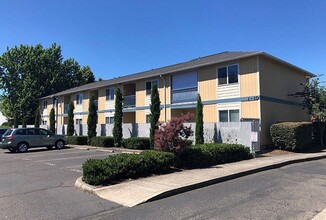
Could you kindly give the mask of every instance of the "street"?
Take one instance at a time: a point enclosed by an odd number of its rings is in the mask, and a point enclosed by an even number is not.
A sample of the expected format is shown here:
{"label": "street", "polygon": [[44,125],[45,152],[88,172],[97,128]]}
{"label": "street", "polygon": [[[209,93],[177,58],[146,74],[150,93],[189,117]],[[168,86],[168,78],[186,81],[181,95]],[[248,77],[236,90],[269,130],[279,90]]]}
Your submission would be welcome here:
{"label": "street", "polygon": [[82,163],[89,158],[104,158],[113,153],[67,148],[62,150],[34,149],[22,154],[9,153],[5,150],[0,151],[0,219],[7,219],[310,219],[326,207],[326,159],[295,164],[243,177],[173,196],[160,200],[147,203],[131,208],[127,208],[109,201],[104,200],[94,195],[81,191],[74,186],[75,180],[82,175]]}
{"label": "street", "polygon": [[68,148],[61,150],[48,150],[45,148],[38,149],[31,149],[26,153],[11,153],[5,150],[0,150],[0,219],[77,219],[119,207],[120,205],[101,199],[94,195],[78,190],[74,185],[76,179],[82,175],[82,163],[89,158],[105,158],[110,154],[106,152],[99,152],[92,150],[81,150]]}

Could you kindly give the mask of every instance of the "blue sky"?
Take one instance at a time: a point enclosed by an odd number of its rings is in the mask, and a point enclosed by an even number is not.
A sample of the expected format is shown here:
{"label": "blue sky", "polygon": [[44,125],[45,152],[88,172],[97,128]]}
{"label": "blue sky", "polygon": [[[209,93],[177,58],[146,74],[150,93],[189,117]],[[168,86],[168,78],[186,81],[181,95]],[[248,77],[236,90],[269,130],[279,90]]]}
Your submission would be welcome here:
{"label": "blue sky", "polygon": [[[244,1],[224,0],[200,0],[196,1],[188,0],[146,0],[107,1],[57,0],[53,1],[47,0],[24,1],[12,0],[0,0],[0,54],[6,51],[6,48],[21,44],[35,45],[40,42],[45,48],[55,42],[61,46],[64,58],[74,57],[81,65],[89,65],[97,78],[107,79],[189,60],[195,58],[225,51],[264,51],[316,74],[326,74],[326,0],[309,1],[305,0],[275,0],[271,1],[253,0]],[[326,76],[322,76],[322,80],[326,81]]]}

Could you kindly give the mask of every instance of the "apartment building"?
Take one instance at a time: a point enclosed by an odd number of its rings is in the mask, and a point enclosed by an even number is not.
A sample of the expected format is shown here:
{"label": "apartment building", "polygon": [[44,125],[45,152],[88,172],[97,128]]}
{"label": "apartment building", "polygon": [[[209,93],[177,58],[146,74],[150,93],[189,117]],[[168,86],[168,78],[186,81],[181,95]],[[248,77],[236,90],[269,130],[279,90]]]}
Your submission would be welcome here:
{"label": "apartment building", "polygon": [[271,143],[269,128],[272,123],[283,121],[308,121],[309,117],[299,104],[300,100],[287,95],[302,90],[302,84],[316,75],[264,52],[225,52],[198,58],[185,62],[112,79],[92,83],[57,93],[40,99],[41,115],[43,124],[49,124],[49,114],[52,107],[56,108],[57,124],[67,124],[67,114],[69,101],[74,101],[74,119],[76,124],[87,124],[89,97],[94,94],[98,107],[98,124],[113,124],[115,89],[119,86],[123,92],[124,98],[123,104],[124,108],[123,123],[149,123],[151,86],[158,85],[161,103],[161,112],[160,121],[164,121],[187,112],[195,113],[196,107],[197,94],[201,95],[203,105],[204,123],[229,122],[235,122],[255,120],[259,122],[261,144],[266,145]]}

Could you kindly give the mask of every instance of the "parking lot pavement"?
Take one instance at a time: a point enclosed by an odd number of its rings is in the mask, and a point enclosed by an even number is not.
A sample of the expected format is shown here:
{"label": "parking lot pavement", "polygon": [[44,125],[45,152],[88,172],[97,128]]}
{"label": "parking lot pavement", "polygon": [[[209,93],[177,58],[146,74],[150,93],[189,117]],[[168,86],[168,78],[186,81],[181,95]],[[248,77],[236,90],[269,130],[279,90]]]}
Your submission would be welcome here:
{"label": "parking lot pavement", "polygon": [[25,153],[11,153],[5,150],[0,150],[0,208],[1,218],[8,219],[76,219],[104,211],[112,210],[121,207],[118,204],[98,198],[97,196],[80,191],[74,187],[75,180],[82,175],[82,166],[83,162],[90,158],[105,158],[113,154],[108,152],[101,152],[94,150],[83,150],[68,148],[61,150],[49,150],[41,148],[39,149],[32,149]]}

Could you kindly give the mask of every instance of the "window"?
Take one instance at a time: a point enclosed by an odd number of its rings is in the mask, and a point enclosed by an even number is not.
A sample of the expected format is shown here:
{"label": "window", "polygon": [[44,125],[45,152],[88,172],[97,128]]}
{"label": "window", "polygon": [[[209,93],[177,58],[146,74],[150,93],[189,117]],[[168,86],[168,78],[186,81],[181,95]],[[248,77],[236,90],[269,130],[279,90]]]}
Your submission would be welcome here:
{"label": "window", "polygon": [[222,122],[228,122],[228,110],[222,110],[224,111],[219,111],[219,121]]}
{"label": "window", "polygon": [[19,129],[21,130],[17,130],[15,135],[26,135],[26,130],[24,129]]}
{"label": "window", "polygon": [[146,115],[146,123],[150,123],[150,120],[151,114],[147,114],[149,115]]}
{"label": "window", "polygon": [[106,89],[106,100],[114,100],[114,95],[115,91],[114,88],[108,88],[110,89]]}
{"label": "window", "polygon": [[158,81],[157,80],[154,80],[146,82],[146,95],[150,95],[151,93],[151,91],[152,87],[156,85],[157,86],[158,85]]}
{"label": "window", "polygon": [[43,101],[43,108],[46,109],[47,107],[47,100]]}
{"label": "window", "polygon": [[218,85],[229,84],[233,83],[237,83],[238,81],[238,65],[230,65],[230,66],[218,68]]}
{"label": "window", "polygon": [[82,124],[82,119],[76,119],[76,123],[77,125]]}
{"label": "window", "polygon": [[47,121],[46,120],[42,120],[42,125],[47,125]]}
{"label": "window", "polygon": [[36,133],[39,135],[50,135],[52,134],[48,131],[44,129],[36,129]]}
{"label": "window", "polygon": [[107,117],[105,118],[106,124],[114,124],[114,118],[112,115],[111,117]]}
{"label": "window", "polygon": [[222,110],[220,111],[219,112],[219,122],[239,122],[239,110]]}
{"label": "window", "polygon": [[79,94],[77,94],[76,97],[76,104],[82,104],[83,98],[83,94],[81,93]]}

